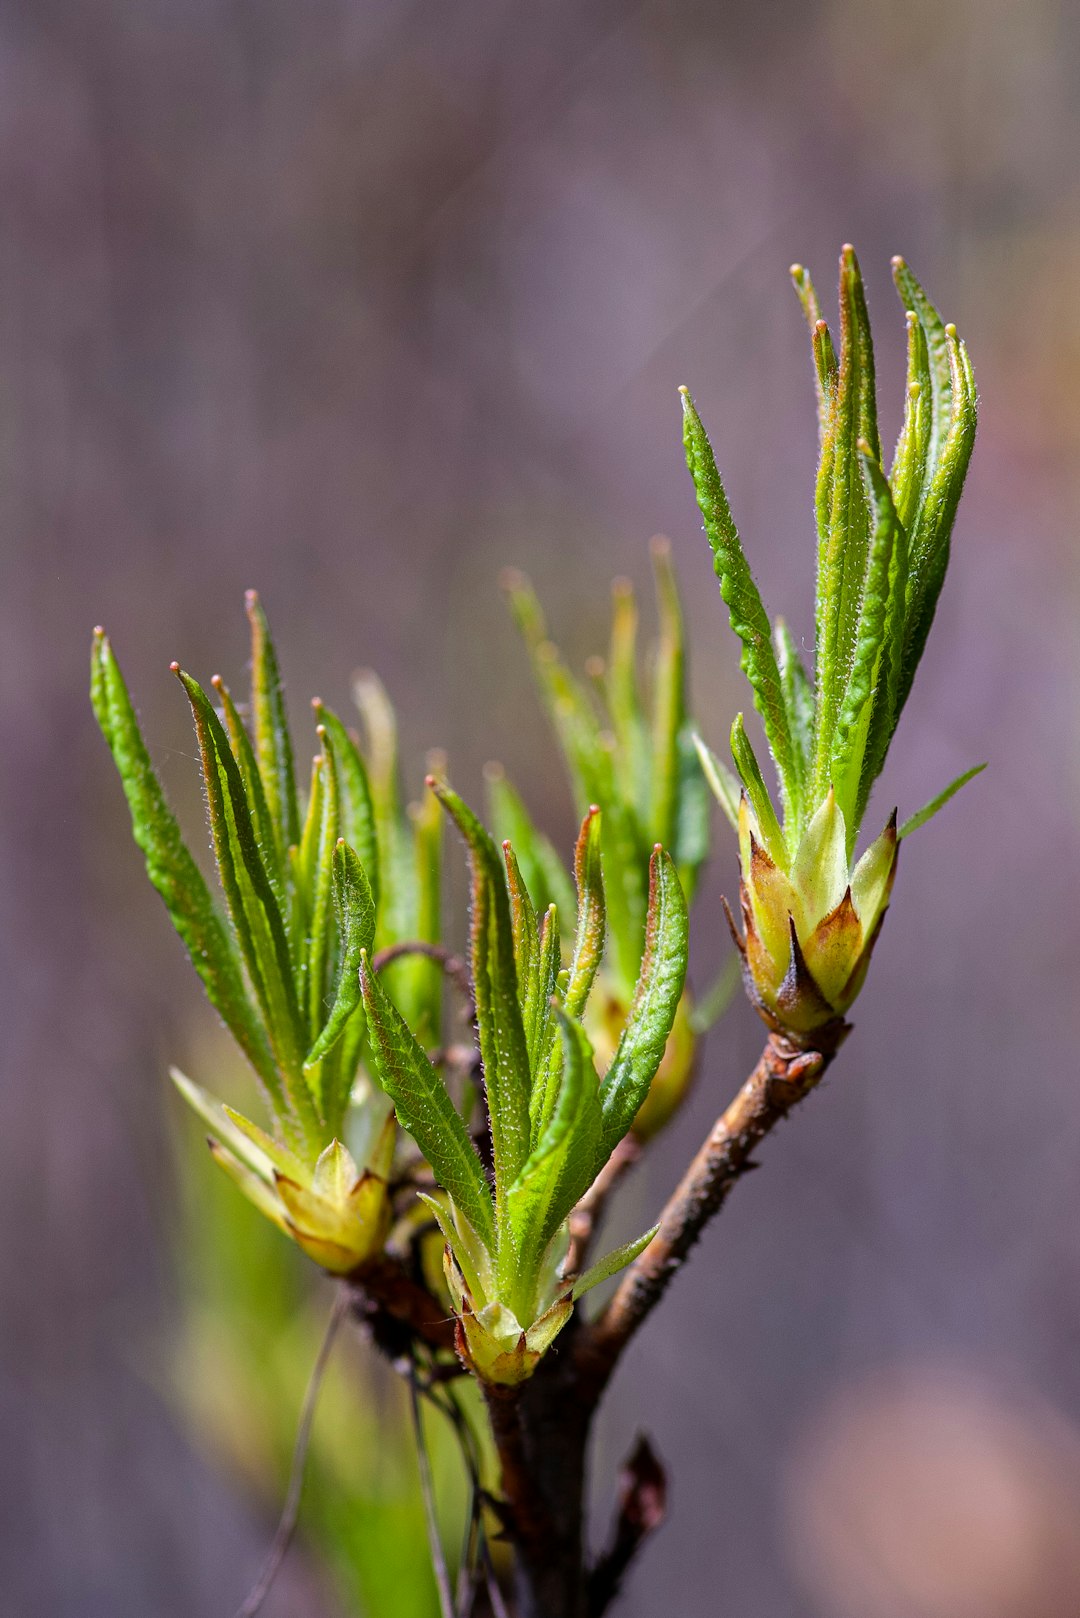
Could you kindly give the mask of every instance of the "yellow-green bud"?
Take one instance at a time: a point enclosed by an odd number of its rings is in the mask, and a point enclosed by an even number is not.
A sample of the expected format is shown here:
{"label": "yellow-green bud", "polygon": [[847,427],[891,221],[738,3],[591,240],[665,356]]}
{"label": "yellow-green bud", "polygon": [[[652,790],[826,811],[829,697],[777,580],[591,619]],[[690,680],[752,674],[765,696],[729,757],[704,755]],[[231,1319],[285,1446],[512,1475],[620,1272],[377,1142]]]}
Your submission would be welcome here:
{"label": "yellow-green bud", "polygon": [[806,827],[795,853],[783,867],[775,843],[770,853],[745,793],[739,805],[740,893],[743,937],[731,926],[741,953],[748,992],[768,1026],[802,1040],[841,1020],[860,991],[890,896],[899,849],[895,812],[882,833],[850,869],[844,818],[831,790]]}

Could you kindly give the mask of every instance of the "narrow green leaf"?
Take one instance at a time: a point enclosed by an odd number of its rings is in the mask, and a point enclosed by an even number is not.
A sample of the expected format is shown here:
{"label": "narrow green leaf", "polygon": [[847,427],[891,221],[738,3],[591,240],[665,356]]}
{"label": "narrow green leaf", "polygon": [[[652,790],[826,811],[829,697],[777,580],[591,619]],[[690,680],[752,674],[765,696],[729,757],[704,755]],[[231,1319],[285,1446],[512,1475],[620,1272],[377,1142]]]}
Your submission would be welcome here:
{"label": "narrow green leaf", "polygon": [[326,1017],[327,978],[335,963],[336,945],[332,927],[334,864],[340,826],[338,780],[335,757],[329,733],[324,726],[318,732],[322,753],[320,769],[319,814],[311,867],[311,884],[309,892],[310,920],[307,940],[305,985],[307,1026],[310,1040],[316,1039]]}
{"label": "narrow green leaf", "polygon": [[509,899],[496,846],[472,810],[445,784],[429,777],[429,784],[467,843],[472,877],[471,963],[484,1082],[491,1125],[496,1184],[496,1205],[500,1212],[507,1189],[519,1173],[529,1153],[530,1134],[529,1111],[530,1078],[528,1052],[518,997]]}
{"label": "narrow green leaf", "polygon": [[652,792],[650,735],[643,711],[638,679],[637,656],[638,610],[633,587],[629,580],[619,578],[612,585],[612,625],[604,693],[615,737],[614,764],[621,796],[635,807],[636,812],[643,820],[648,817]]}
{"label": "narrow green leaf", "polygon": [[800,788],[800,802],[804,797],[806,785],[813,757],[814,699],[813,687],[806,673],[795,641],[786,622],[778,616],[774,626],[774,641],[788,722],[799,770]]}
{"label": "narrow green leaf", "polygon": [[874,528],[867,561],[866,579],[850,673],[835,728],[830,779],[848,829],[849,857],[858,832],[858,801],[868,737],[875,704],[889,704],[890,693],[879,679],[889,619],[889,603],[894,594],[890,583],[906,565],[906,537],[897,516],[886,478],[864,443],[861,455],[868,496],[874,513]]}
{"label": "narrow green leaf", "polygon": [[325,728],[331,738],[338,774],[340,828],[342,836],[357,855],[365,871],[376,907],[379,903],[378,842],[371,788],[367,768],[356,742],[339,717],[317,699],[313,704],[317,723]]}
{"label": "narrow green leaf", "polygon": [[642,1235],[624,1244],[606,1255],[582,1274],[574,1283],[571,1295],[573,1300],[577,1301],[591,1290],[622,1270],[644,1251],[656,1235],[660,1227],[657,1223]]}
{"label": "narrow green leaf", "polygon": [[764,844],[773,861],[784,870],[788,868],[789,858],[782,831],[776,815],[755,754],[746,732],[742,714],[738,714],[733,722],[730,737],[730,745],[733,758],[758,822]]}
{"label": "narrow green leaf", "polygon": [[283,870],[280,862],[275,831],[253,747],[246,727],[229,690],[220,676],[214,675],[210,683],[221,702],[225,724],[231,747],[241,774],[253,821],[260,853],[283,912],[287,904]]}
{"label": "narrow green leaf", "polygon": [[506,776],[500,764],[489,764],[485,770],[490,821],[496,838],[513,844],[525,882],[538,914],[554,903],[563,917],[574,913],[574,892],[572,883],[554,846],[535,827],[521,798]]}
{"label": "narrow green leaf", "polygon": [[927,823],[965,784],[983,771],[987,766],[985,762],[971,768],[959,776],[940,793],[901,825],[897,833],[898,839],[903,839]]}
{"label": "narrow green leaf", "polygon": [[811,334],[814,363],[820,434],[823,440],[828,428],[830,410],[836,381],[836,361],[826,322],[822,319],[819,301],[810,276],[806,269],[798,264],[792,264],[790,274]]}
{"label": "narrow green leaf", "polygon": [[495,1230],[491,1194],[478,1156],[440,1077],[370,969],[366,952],[362,952],[360,972],[363,997],[379,1083],[396,1105],[399,1121],[417,1143],[436,1177],[489,1250],[495,1249]]}
{"label": "narrow green leaf", "polygon": [[322,1059],[337,1042],[360,1003],[359,965],[362,951],[370,951],[374,940],[376,911],[372,892],[359,857],[344,839],[340,839],[333,853],[333,898],[342,945],[335,998],[329,1016],[308,1055],[304,1068],[310,1068]]}
{"label": "narrow green leaf", "polygon": [[564,1000],[566,1015],[576,1019],[582,1016],[604,952],[606,917],[605,896],[601,863],[602,813],[594,805],[583,820],[575,850],[574,869],[578,896],[576,936]]}
{"label": "narrow green leaf", "polygon": [[[416,904],[412,935],[420,941],[435,944],[440,943],[442,928],[442,858],[444,817],[437,796],[426,786],[420,803],[409,807],[413,836]],[[437,1044],[441,1037],[444,982],[438,962],[418,956],[397,964],[409,969],[404,976],[404,990],[411,1022],[420,1037]],[[445,768],[445,759],[440,755],[431,754],[428,761],[433,770]]]}
{"label": "narrow green leaf", "polygon": [[531,1016],[526,1025],[531,1073],[533,1078],[530,1100],[530,1141],[534,1147],[550,1117],[558,1082],[558,1063],[555,1059],[556,1035],[553,1001],[557,994],[561,961],[560,927],[557,909],[553,904],[545,914],[541,927],[536,977],[537,990],[535,1000],[530,999]]}
{"label": "narrow green leaf", "polygon": [[645,945],[637,986],[620,1042],[600,1090],[603,1119],[603,1151],[605,1159],[629,1129],[661,1061],[683,990],[687,965],[688,920],[686,903],[674,864],[662,848],[655,849],[650,864],[650,886]]}
{"label": "narrow green leaf", "polygon": [[409,938],[415,917],[415,852],[403,812],[399,784],[396,716],[385,689],[374,672],[365,671],[357,675],[353,687],[354,700],[362,718],[366,739],[365,753],[375,818],[379,863],[380,896],[378,940],[380,947]]}
{"label": "narrow green leaf", "polygon": [[519,1000],[526,1026],[529,1020],[524,1008],[532,990],[535,994],[536,972],[539,949],[538,927],[536,913],[520,870],[512,844],[507,840],[502,846],[510,906],[515,968]]}
{"label": "narrow green leaf", "polygon": [[816,750],[810,807],[817,806],[828,787],[835,729],[842,703],[857,636],[870,539],[870,518],[858,447],[865,440],[874,459],[881,460],[876,411],[873,348],[860,271],[853,249],[845,245],[840,260],[841,342],[837,386],[823,453],[831,468],[826,540],[819,551],[818,597]]}
{"label": "narrow green leaf", "polygon": [[247,993],[233,937],[187,847],[165,799],[144,742],[130,697],[106,635],[96,630],[92,658],[92,698],[97,719],[114,758],[131,815],[134,838],[145,859],[148,876],[163,902],[212,1003],[275,1101],[283,1100],[281,1084],[262,1026]]}
{"label": "narrow green leaf", "polygon": [[780,677],[771,639],[770,624],[741,545],[709,439],[687,390],[682,390],[684,418],[684,441],[687,463],[693,479],[722,594],[728,608],[731,627],[742,643],[741,667],[751,685],[780,780],[785,806],[797,788],[797,773]]}
{"label": "narrow green leaf", "polygon": [[650,839],[674,850],[675,846],[681,775],[680,738],[686,718],[686,661],[682,612],[671,560],[670,546],[666,540],[653,540],[652,550],[660,628],[653,680],[653,706],[651,736],[652,797],[647,825]]}
{"label": "narrow green leaf", "polygon": [[710,842],[709,791],[695,744],[693,722],[687,718],[682,727],[677,740],[678,774],[677,815],[671,849],[688,901],[693,898],[702,864],[707,856]]}
{"label": "narrow green leaf", "polygon": [[590,1044],[579,1024],[569,1019],[560,1007],[554,1008],[562,1044],[562,1076],[557,1100],[547,1128],[509,1193],[507,1204],[515,1251],[526,1278],[537,1267],[550,1240],[593,1180],[600,1145],[602,1125],[596,1076]]}
{"label": "narrow green leaf", "polygon": [[248,591],[245,600],[251,631],[252,667],[252,711],[255,734],[255,747],[267,802],[277,834],[280,863],[284,866],[289,848],[299,841],[299,812],[293,762],[293,752],[277,658],[266,617],[256,591]]}
{"label": "narrow green leaf", "polygon": [[898,515],[906,531],[910,528],[923,492],[929,458],[933,417],[933,384],[930,369],[925,332],[915,311],[909,309],[906,313],[908,333],[908,352],[904,418],[895,451],[889,481]]}
{"label": "narrow green leaf", "polygon": [[695,734],[693,740],[704,777],[733,829],[738,832],[738,808],[741,789],[738,780],[725,764],[714,754],[701,737]]}
{"label": "narrow green leaf", "polygon": [[260,856],[240,773],[220,721],[201,686],[175,663],[172,667],[187,693],[199,741],[214,849],[222,884],[241,948],[292,1103],[307,1130],[316,1122],[306,1087],[298,1078],[302,1047],[299,1013],[285,928],[270,881]]}

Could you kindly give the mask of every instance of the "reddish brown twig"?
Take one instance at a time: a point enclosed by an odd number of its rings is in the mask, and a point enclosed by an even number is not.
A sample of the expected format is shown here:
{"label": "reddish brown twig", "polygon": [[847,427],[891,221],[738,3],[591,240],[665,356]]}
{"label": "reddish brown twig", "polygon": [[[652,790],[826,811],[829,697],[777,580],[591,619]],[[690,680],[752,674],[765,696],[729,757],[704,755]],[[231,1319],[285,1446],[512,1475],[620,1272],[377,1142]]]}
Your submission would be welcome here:
{"label": "reddish brown twig", "polygon": [[585,1268],[593,1239],[603,1217],[608,1201],[621,1180],[640,1158],[642,1148],[633,1135],[629,1133],[616,1147],[589,1190],[576,1206],[569,1219],[569,1243],[562,1273],[567,1276],[578,1276]]}
{"label": "reddish brown twig", "polygon": [[368,1325],[378,1347],[393,1360],[405,1353],[415,1336],[434,1348],[454,1351],[454,1320],[425,1287],[411,1277],[400,1260],[384,1253],[366,1262],[345,1279],[351,1292],[353,1313]]}
{"label": "reddish brown twig", "polygon": [[658,1234],[625,1274],[603,1317],[580,1334],[578,1353],[582,1371],[598,1398],[623,1349],[666,1291],[707,1224],[718,1211],[738,1178],[752,1166],[752,1153],[759,1143],[819,1081],[847,1031],[847,1025],[839,1023],[821,1031],[818,1050],[797,1047],[779,1033],[771,1033],[757,1066],[710,1133],[663,1211]]}
{"label": "reddish brown twig", "polygon": [[467,963],[463,958],[440,945],[420,940],[408,940],[392,944],[379,951],[371,960],[371,968],[376,974],[399,959],[411,956],[421,956],[436,962],[459,991],[470,1017],[475,1014],[473,993]]}

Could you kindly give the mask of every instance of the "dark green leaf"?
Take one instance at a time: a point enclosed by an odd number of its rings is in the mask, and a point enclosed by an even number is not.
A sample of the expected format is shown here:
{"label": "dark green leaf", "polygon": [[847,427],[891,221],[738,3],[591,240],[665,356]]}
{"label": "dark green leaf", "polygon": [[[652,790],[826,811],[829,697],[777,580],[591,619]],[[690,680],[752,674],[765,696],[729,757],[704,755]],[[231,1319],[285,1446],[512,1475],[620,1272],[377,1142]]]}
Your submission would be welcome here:
{"label": "dark green leaf", "polygon": [[657,848],[650,862],[650,886],[645,945],[637,986],[620,1042],[600,1090],[603,1119],[603,1151],[605,1158],[628,1131],[658,1069],[683,991],[687,964],[688,920],[686,903],[674,864],[662,849]]}
{"label": "dark green leaf", "polygon": [[582,824],[576,846],[574,866],[578,898],[576,935],[564,1002],[565,1011],[570,1018],[578,1019],[583,1015],[588,997],[603,956],[606,919],[605,896],[601,864],[601,843],[602,813],[594,805],[589,811]]}
{"label": "dark green leaf", "polygon": [[496,846],[476,816],[453,790],[432,778],[429,783],[467,842],[472,878],[471,963],[480,1048],[491,1128],[496,1184],[496,1206],[501,1211],[506,1189],[516,1179],[528,1155],[530,1140],[529,1102],[530,1078],[528,1050],[519,1006],[509,899]]}
{"label": "dark green leaf", "polygon": [[437,1071],[389,999],[363,953],[361,957],[361,982],[378,1080],[395,1105],[400,1122],[416,1142],[441,1185],[490,1251],[495,1247],[495,1232],[491,1195],[480,1160]]}
{"label": "dark green leaf", "polygon": [[145,858],[148,876],[160,895],[210,999],[275,1101],[283,1101],[281,1082],[257,1014],[248,997],[232,936],[183,840],[156,776],[124,681],[105,633],[96,631],[92,657],[92,699],[97,720],[113,754],[131,814],[134,838]]}
{"label": "dark green leaf", "polygon": [[299,812],[293,762],[293,753],[277,659],[265,614],[256,591],[248,591],[245,600],[251,631],[252,663],[252,711],[255,734],[255,747],[267,802],[277,834],[280,863],[284,866],[289,848],[299,841]]}
{"label": "dark green leaf", "polygon": [[686,458],[694,483],[724,602],[728,608],[731,627],[743,644],[741,666],[751,686],[780,779],[785,805],[797,794],[798,777],[779,672],[772,645],[769,621],[742,548],[707,434],[687,390],[682,390]]}

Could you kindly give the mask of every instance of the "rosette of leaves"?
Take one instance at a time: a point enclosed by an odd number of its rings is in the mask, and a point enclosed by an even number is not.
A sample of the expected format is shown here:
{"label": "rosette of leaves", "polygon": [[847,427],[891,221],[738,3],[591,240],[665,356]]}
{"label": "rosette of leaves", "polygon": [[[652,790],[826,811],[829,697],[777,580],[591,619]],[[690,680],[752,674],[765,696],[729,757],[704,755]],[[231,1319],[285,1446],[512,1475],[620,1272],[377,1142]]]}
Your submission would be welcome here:
{"label": "rosette of leaves", "polygon": [[643,946],[634,993],[614,1054],[600,1079],[583,1021],[604,951],[607,909],[601,869],[602,817],[595,805],[586,814],[576,849],[577,917],[568,967],[562,967],[559,909],[553,902],[538,918],[511,843],[501,853],[477,817],[449,786],[430,782],[466,841],[471,871],[470,963],[486,1124],[476,1142],[436,1067],[362,952],[363,995],[377,1076],[433,1172],[440,1194],[427,1199],[446,1239],[445,1271],[457,1318],[459,1355],[486,1382],[511,1385],[526,1379],[571,1315],[575,1299],[637,1256],[655,1232],[648,1232],[579,1276],[561,1274],[569,1215],[630,1128],[661,1061],[683,991],[687,951],[687,910],[675,863],[659,846],[651,856]]}
{"label": "rosette of leaves", "polygon": [[[688,901],[692,900],[709,839],[708,793],[694,746],[694,727],[687,710],[686,652],[681,607],[667,540],[655,539],[651,545],[660,633],[648,656],[648,679],[643,677],[638,650],[638,606],[629,580],[615,581],[609,657],[589,659],[587,684],[575,679],[549,635],[542,608],[527,578],[514,570],[503,576],[509,603],[529,653],[537,686],[558,742],[579,816],[593,803],[602,809],[602,842],[607,895],[608,944],[585,1025],[599,1056],[611,1056],[634,994],[646,922],[651,851],[658,844],[670,850]],[[665,1056],[634,1125],[635,1136],[645,1141],[667,1122],[684,1096],[694,1070],[695,1038],[724,1007],[722,997],[709,996],[709,1010],[692,1007],[688,991],[681,1001]],[[565,901],[566,876],[554,850],[532,825],[520,799],[498,767],[488,769],[491,816],[500,833],[513,839],[527,884],[538,906]]]}
{"label": "rosette of leaves", "polygon": [[811,330],[819,415],[820,453],[815,499],[818,540],[813,674],[806,672],[793,638],[781,619],[771,624],[750,571],[705,429],[689,395],[683,388],[685,450],[716,571],[779,782],[778,812],[739,714],[729,738],[738,779],[700,742],[698,750],[713,790],[740,837],[742,935],[737,935],[748,993],[769,1025],[798,1040],[818,1040],[829,1026],[837,1030],[863,983],[892,889],[900,841],[930,818],[980,767],[968,771],[900,826],[895,813],[859,859],[855,858],[862,822],[924,650],[948,564],[951,534],[976,431],[976,390],[967,351],[952,325],[946,325],[903,259],[892,263],[908,329],[907,385],[902,429],[887,472],[878,430],[873,349],[863,285],[854,251],[846,245],[840,258],[840,343],[838,355],[809,277],[800,265],[791,272]]}
{"label": "rosette of leaves", "polygon": [[[167,804],[109,640],[99,629],[93,641],[91,694],[96,717],[114,756],[146,867],[212,1003],[254,1070],[270,1117],[266,1130],[174,1071],[176,1086],[209,1126],[211,1153],[255,1205],[325,1269],[348,1273],[382,1248],[391,1217],[387,1183],[395,1142],[392,1113],[378,1088],[356,1086],[367,1041],[359,984],[360,954],[389,933],[437,934],[440,819],[435,800],[416,818],[411,879],[402,896],[406,826],[397,808],[394,754],[385,741],[370,772],[356,740],[333,711],[316,702],[318,742],[305,803],[298,789],[277,659],[263,609],[253,591],[247,597],[252,649],[252,681],[247,720],[221,678],[211,682],[219,707],[193,677],[174,663],[194,718],[215,861],[225,906],[212,895]],[[413,975],[400,984],[421,1027],[439,1021],[431,984]]]}

